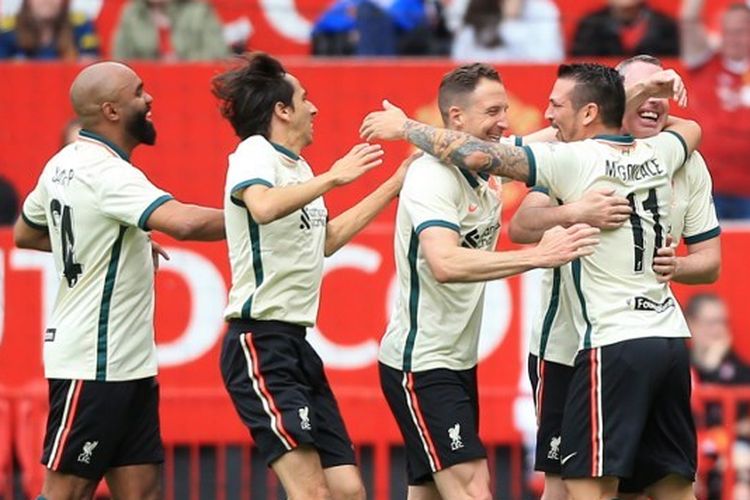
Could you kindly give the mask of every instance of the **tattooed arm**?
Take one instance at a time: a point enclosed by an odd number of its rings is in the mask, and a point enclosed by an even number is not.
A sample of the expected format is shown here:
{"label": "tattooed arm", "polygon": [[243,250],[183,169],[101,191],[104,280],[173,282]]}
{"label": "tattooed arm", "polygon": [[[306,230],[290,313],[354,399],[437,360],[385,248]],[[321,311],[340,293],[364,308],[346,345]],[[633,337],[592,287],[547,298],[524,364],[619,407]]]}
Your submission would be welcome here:
{"label": "tattooed arm", "polygon": [[402,110],[385,101],[383,101],[384,110],[370,113],[364,120],[360,129],[360,135],[369,139],[392,140],[405,139],[420,149],[448,163],[474,171],[483,171],[521,181],[527,181],[530,175],[529,160],[524,150],[518,147],[483,141],[466,133],[434,127],[409,119]]}

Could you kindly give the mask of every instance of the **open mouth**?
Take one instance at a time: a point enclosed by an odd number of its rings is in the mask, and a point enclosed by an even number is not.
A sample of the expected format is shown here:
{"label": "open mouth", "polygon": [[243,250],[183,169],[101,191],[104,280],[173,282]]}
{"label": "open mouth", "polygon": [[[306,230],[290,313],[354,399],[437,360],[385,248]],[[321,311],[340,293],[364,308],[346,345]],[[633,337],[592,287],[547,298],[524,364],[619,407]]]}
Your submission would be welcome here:
{"label": "open mouth", "polygon": [[145,116],[146,120],[151,121],[152,121],[152,112],[150,111],[148,111]]}
{"label": "open mouth", "polygon": [[654,122],[654,123],[658,120],[659,116],[659,114],[653,111],[642,111],[638,113],[639,117],[644,120]]}

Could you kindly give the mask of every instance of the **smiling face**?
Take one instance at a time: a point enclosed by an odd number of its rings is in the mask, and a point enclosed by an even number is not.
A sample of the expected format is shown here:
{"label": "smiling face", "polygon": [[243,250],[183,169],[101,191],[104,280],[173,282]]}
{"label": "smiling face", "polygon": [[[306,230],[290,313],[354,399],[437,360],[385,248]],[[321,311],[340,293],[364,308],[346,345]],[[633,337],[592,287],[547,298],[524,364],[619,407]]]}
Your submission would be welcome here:
{"label": "smiling face", "polygon": [[121,89],[119,104],[122,109],[124,126],[127,133],[139,143],[150,145],[154,145],[156,138],[156,131],[152,121],[151,108],[153,100],[152,96],[145,91],[143,81],[131,70],[127,75]]}
{"label": "smiling face", "polygon": [[507,94],[504,85],[497,81],[485,78],[481,78],[472,92],[457,101],[456,105],[452,106],[449,112],[451,118],[450,123],[451,128],[463,131],[483,140],[498,141],[509,127],[507,112],[509,107]]}
{"label": "smiling face", "polygon": [[545,117],[556,131],[556,137],[558,141],[565,142],[569,142],[584,139],[584,129],[581,120],[581,115],[584,108],[576,109],[573,100],[573,93],[576,86],[576,80],[565,78],[557,78],[550,95],[548,107],[545,113]]}
{"label": "smiling face", "polygon": [[[623,131],[632,135],[637,138],[644,138],[656,135],[664,128],[669,112],[669,104],[668,99],[657,99],[653,98],[648,100],[636,110],[626,112],[623,118]],[[641,61],[636,61],[629,64],[622,70],[624,78],[624,85],[628,87],[662,70],[661,66]]]}

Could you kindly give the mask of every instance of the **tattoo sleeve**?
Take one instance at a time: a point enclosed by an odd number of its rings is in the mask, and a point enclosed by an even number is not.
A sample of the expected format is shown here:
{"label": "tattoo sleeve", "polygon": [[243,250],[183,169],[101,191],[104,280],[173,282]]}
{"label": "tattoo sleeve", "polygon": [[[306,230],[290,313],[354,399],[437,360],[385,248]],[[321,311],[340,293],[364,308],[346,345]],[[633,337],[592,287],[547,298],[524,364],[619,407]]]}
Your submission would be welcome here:
{"label": "tattoo sleeve", "polygon": [[519,147],[484,141],[463,132],[432,127],[413,120],[407,120],[404,126],[404,131],[406,139],[415,146],[447,163],[451,163],[457,166],[474,171],[483,171],[521,181],[527,181],[529,174],[529,164],[527,154]]}

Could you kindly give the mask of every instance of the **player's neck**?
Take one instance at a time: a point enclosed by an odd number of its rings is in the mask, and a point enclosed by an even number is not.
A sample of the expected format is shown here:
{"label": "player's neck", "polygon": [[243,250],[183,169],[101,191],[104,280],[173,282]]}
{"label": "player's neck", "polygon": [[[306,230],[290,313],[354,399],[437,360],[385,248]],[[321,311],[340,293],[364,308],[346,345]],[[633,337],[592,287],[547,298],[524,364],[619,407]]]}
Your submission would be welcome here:
{"label": "player's neck", "polygon": [[107,142],[115,146],[120,151],[125,154],[128,159],[131,155],[133,150],[138,144],[138,142],[129,138],[127,134],[122,134],[112,130],[106,130],[101,127],[88,127],[84,128],[102,138]]}
{"label": "player's neck", "polygon": [[620,129],[615,127],[609,127],[602,124],[596,124],[598,125],[593,125],[587,128],[585,135],[582,139],[590,139],[599,136],[618,136],[623,135]]}
{"label": "player's neck", "polygon": [[282,133],[276,133],[272,130],[270,134],[269,141],[272,143],[282,147],[298,156],[299,156],[304,146],[302,139],[294,136],[293,134],[281,132]]}

